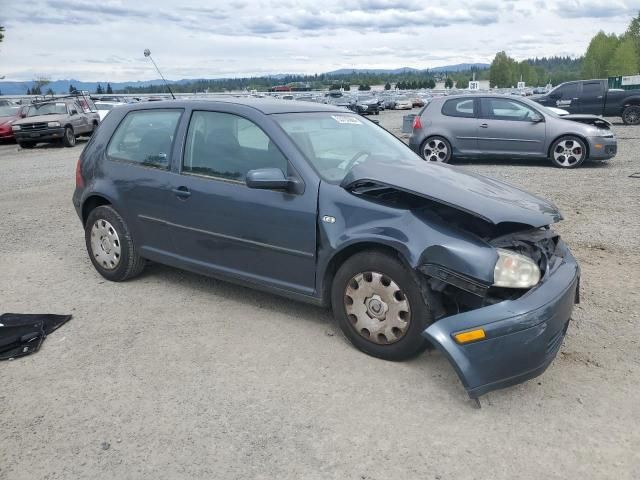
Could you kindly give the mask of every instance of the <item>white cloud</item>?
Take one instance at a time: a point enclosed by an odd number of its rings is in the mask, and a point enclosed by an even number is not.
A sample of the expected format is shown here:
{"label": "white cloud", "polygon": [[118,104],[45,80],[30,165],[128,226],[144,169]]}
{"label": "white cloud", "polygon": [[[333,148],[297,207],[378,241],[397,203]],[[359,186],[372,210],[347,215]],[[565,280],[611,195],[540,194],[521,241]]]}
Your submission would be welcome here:
{"label": "white cloud", "polygon": [[106,81],[143,80],[158,77],[152,66],[141,54],[148,47],[167,77],[174,79],[298,72],[315,73],[341,68],[395,68],[407,66],[425,68],[454,63],[490,61],[497,51],[504,50],[517,58],[583,53],[591,38],[599,29],[621,33],[630,19],[640,8],[640,0],[563,0],[326,0],[321,3],[313,0],[239,0],[221,1],[189,0],[187,6],[168,0],[99,0],[2,0],[0,23],[6,26],[6,37],[0,48],[0,74],[12,80],[28,80],[36,76]]}

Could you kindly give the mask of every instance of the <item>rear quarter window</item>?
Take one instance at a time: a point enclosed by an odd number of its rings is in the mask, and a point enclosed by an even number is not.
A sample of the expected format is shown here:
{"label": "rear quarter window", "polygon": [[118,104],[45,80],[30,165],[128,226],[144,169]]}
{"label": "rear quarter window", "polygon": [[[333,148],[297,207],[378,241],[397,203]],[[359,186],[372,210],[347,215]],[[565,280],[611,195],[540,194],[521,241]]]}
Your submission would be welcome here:
{"label": "rear quarter window", "polygon": [[457,117],[472,118],[476,117],[475,99],[465,98],[460,99],[453,99],[445,101],[445,102],[442,108],[442,114],[448,116]]}
{"label": "rear quarter window", "polygon": [[129,112],[121,122],[114,133],[107,148],[107,155],[111,160],[130,162],[154,168],[168,169],[172,148],[180,118],[184,110],[179,109],[154,109],[152,110],[142,110]]}

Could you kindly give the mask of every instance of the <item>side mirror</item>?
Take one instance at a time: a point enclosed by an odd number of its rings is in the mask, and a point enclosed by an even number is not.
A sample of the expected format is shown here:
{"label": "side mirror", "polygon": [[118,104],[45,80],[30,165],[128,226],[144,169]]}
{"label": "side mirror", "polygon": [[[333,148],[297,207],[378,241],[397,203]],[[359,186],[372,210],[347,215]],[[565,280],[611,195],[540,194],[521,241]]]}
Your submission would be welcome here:
{"label": "side mirror", "polygon": [[79,112],[75,109],[72,109],[70,113],[73,117],[73,115],[77,115],[78,113]]}
{"label": "side mirror", "polygon": [[284,173],[279,168],[264,168],[260,169],[250,170],[246,176],[246,183],[249,188],[258,189],[281,190],[287,190],[292,186],[292,181],[285,177]]}
{"label": "side mirror", "polygon": [[531,120],[534,123],[539,123],[543,121],[544,119],[545,118],[541,115],[537,113],[536,113],[532,115]]}

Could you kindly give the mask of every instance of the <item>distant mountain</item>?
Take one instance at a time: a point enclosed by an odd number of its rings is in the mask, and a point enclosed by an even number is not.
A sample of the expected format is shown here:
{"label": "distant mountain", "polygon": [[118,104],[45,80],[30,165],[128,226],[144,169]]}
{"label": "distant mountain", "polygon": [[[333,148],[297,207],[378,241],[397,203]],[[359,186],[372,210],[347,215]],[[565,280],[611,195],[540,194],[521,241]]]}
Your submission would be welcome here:
{"label": "distant mountain", "polygon": [[327,75],[349,75],[353,73],[370,74],[389,74],[391,75],[398,74],[415,72],[419,72],[420,70],[414,68],[408,67],[403,67],[396,69],[351,69],[345,68],[332,71],[324,73]]}
{"label": "distant mountain", "polygon": [[488,69],[491,65],[487,63],[462,63],[458,64],[445,66],[428,69],[431,72],[437,73],[448,72],[452,72],[467,71],[472,69],[481,70]]}
{"label": "distant mountain", "polygon": [[429,72],[435,73],[450,72],[456,72],[470,70],[473,68],[480,70],[489,68],[491,64],[483,63],[463,63],[461,64],[450,65],[425,69],[418,69],[410,67],[405,67],[394,69],[351,69],[345,68],[327,72],[326,75],[349,75],[353,73],[370,74],[387,74],[394,75],[406,73]]}
{"label": "distant mountain", "polygon": [[[85,90],[94,93],[99,83],[106,90],[107,83],[111,85],[113,91],[120,91],[128,87],[144,87],[162,85],[163,81],[159,79],[144,81],[116,82],[87,82],[73,79],[52,81],[44,87],[43,94],[50,88],[57,94],[67,93],[71,84],[78,90]],[[407,73],[429,72],[434,73],[466,71],[474,68],[480,70],[489,68],[490,64],[482,63],[461,63],[463,64],[450,65],[421,70],[409,67],[405,67],[394,69],[351,69],[345,68],[327,72],[326,75],[336,76],[357,73],[383,74],[395,75]],[[34,81],[17,82],[13,81],[0,81],[0,92],[4,95],[25,95],[28,89],[33,89]],[[209,80],[205,79],[183,79],[175,81],[169,81],[169,84],[182,84]],[[290,75],[287,74],[275,74],[266,76],[273,79],[282,79]],[[217,78],[212,81],[222,81],[227,79]]]}
{"label": "distant mountain", "polygon": [[[99,83],[105,91],[108,83],[109,83],[114,91],[123,89],[127,87],[144,87],[156,85],[162,85],[164,82],[160,79],[145,81],[118,82],[86,82],[73,79],[67,80],[58,80],[52,81],[43,88],[43,94],[50,88],[57,94],[68,93],[71,84],[78,90],[86,90],[91,92],[95,92]],[[31,89],[34,85],[33,81],[18,82],[10,81],[0,81],[0,90],[3,95],[22,95],[26,94],[27,89]],[[184,79],[176,81],[170,81],[169,84],[181,84],[196,81],[199,79]]]}

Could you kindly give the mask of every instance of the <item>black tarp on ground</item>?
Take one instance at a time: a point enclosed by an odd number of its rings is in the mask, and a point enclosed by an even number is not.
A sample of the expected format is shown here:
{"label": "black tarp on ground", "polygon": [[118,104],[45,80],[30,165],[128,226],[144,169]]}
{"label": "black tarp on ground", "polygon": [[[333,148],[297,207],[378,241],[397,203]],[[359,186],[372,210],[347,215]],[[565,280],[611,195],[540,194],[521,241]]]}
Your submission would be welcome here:
{"label": "black tarp on ground", "polygon": [[27,355],[37,352],[45,338],[52,332],[71,319],[71,315],[35,314],[20,314],[6,313],[0,316],[0,360],[4,360]]}

